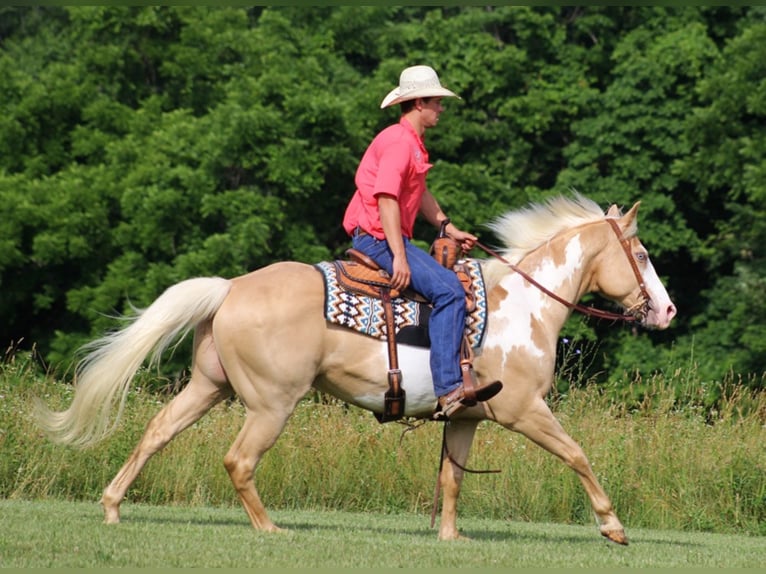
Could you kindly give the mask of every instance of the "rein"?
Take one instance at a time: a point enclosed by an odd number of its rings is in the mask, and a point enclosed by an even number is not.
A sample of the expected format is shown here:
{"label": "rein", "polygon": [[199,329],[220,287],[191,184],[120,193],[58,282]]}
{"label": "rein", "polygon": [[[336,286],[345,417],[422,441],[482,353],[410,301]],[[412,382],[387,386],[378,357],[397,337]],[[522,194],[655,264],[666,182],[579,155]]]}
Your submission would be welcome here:
{"label": "rein", "polygon": [[545,287],[528,274],[496,252],[482,243],[477,241],[475,245],[488,254],[498,259],[548,296],[569,308],[587,315],[603,319],[620,320],[629,322],[643,319],[646,314],[650,298],[637,265],[630,251],[629,240],[625,239],[614,219],[609,218],[605,220],[610,224],[622,246],[638,283],[643,301],[623,314],[618,314],[568,301]]}

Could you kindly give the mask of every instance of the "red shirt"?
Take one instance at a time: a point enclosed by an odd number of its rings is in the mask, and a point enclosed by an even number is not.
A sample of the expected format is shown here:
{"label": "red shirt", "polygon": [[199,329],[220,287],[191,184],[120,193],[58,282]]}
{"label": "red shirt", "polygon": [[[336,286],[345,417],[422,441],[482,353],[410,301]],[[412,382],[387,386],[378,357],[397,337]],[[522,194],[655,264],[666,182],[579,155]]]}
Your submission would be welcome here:
{"label": "red shirt", "polygon": [[379,239],[385,238],[380,219],[377,199],[380,194],[387,194],[398,199],[401,216],[401,231],[404,236],[412,238],[415,220],[420,209],[422,197],[426,189],[426,175],[432,164],[428,163],[428,154],[423,140],[408,121],[402,117],[399,122],[386,128],[375,137],[367,149],[357,169],[355,180],[357,189],[346,209],[342,226],[350,236],[357,226]]}

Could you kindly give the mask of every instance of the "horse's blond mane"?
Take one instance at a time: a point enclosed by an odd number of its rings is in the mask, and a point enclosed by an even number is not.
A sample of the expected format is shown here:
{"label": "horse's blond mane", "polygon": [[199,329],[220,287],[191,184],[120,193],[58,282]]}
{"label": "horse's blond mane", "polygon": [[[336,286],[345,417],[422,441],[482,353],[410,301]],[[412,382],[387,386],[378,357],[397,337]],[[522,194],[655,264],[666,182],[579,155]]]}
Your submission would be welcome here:
{"label": "horse's blond mane", "polygon": [[[497,251],[508,261],[516,264],[527,254],[551,239],[561,231],[588,223],[603,220],[606,214],[597,203],[575,192],[571,197],[557,196],[521,209],[508,212],[489,223],[487,227],[493,231],[504,246]],[[489,287],[498,282],[509,270],[506,264],[496,259],[490,259],[483,266],[484,277]]]}

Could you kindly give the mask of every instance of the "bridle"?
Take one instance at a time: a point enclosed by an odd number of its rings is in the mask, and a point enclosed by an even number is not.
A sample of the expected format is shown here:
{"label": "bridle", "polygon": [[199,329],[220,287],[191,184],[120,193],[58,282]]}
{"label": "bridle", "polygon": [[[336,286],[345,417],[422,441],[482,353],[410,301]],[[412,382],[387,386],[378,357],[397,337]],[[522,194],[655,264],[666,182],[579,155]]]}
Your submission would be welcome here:
{"label": "bridle", "polygon": [[477,241],[475,245],[490,255],[498,259],[544,293],[567,307],[587,315],[603,319],[627,321],[642,321],[648,313],[650,305],[650,298],[637,264],[631,252],[629,239],[625,239],[614,218],[607,218],[606,220],[614,231],[627,257],[639,287],[642,299],[637,304],[626,310],[624,314],[618,314],[568,301],[539,283],[535,279],[515,265],[508,261],[497,252]]}

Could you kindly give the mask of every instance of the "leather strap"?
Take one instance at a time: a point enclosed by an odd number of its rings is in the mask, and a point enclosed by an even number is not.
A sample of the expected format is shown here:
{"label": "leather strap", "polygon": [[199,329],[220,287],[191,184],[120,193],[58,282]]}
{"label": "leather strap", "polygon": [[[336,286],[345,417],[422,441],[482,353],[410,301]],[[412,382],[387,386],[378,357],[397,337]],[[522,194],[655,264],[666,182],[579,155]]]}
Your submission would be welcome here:
{"label": "leather strap", "polygon": [[374,414],[380,423],[401,419],[404,415],[405,393],[401,386],[402,374],[398,364],[398,356],[396,339],[395,320],[391,297],[390,288],[380,287],[380,296],[383,303],[387,342],[388,357],[389,363],[388,378],[389,388],[384,397],[384,410],[382,414]]}
{"label": "leather strap", "polygon": [[638,283],[641,294],[645,302],[652,300],[646,289],[643,277],[640,271],[633,255],[631,252],[630,241],[624,237],[616,221],[609,217],[607,220],[611,226],[614,232],[617,236],[623,248]]}
{"label": "leather strap", "polygon": [[380,270],[380,267],[374,260],[364,253],[358,250],[353,248],[346,249],[346,254],[350,259],[366,266],[376,271]]}
{"label": "leather strap", "polygon": [[468,405],[476,404],[476,388],[472,366],[474,354],[470,344],[464,335],[461,345],[461,355],[460,366],[463,380],[464,390],[464,397],[463,402]]}

